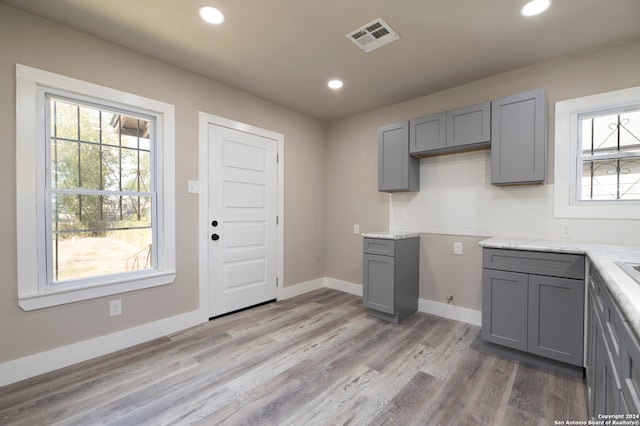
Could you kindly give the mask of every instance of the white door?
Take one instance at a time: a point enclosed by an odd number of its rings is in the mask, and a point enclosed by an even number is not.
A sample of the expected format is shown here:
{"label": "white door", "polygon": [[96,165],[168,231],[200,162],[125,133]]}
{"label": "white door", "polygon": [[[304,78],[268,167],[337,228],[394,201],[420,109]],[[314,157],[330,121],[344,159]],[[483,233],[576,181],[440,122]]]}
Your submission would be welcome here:
{"label": "white door", "polygon": [[209,171],[208,194],[209,235],[208,250],[209,316],[212,317],[271,300],[276,299],[277,252],[277,141],[264,137],[209,123],[208,130],[209,151],[208,160]]}

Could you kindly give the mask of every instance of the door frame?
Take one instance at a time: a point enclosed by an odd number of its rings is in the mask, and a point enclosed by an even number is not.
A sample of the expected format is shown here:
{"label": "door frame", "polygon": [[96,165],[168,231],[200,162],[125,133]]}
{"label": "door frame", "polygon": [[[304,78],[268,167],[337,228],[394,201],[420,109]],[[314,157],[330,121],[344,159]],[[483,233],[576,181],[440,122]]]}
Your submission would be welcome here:
{"label": "door frame", "polygon": [[275,140],[277,144],[278,155],[277,172],[277,214],[278,218],[277,235],[277,275],[276,296],[277,300],[281,300],[284,276],[284,149],[284,135],[279,133],[240,122],[200,111],[199,116],[199,158],[198,162],[199,200],[198,207],[199,215],[198,219],[199,275],[199,315],[202,322],[209,321],[209,311],[208,300],[209,294],[208,273],[209,220],[208,213],[209,189],[208,180],[209,176],[208,163],[209,146],[208,131],[209,124],[225,127]]}

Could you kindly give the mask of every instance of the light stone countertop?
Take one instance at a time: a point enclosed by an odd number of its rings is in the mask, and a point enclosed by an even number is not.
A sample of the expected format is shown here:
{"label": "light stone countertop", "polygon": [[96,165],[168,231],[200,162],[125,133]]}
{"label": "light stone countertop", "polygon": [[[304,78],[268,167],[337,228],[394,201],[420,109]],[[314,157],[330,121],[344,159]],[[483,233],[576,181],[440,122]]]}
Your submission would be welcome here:
{"label": "light stone countertop", "polygon": [[419,237],[420,233],[416,232],[400,231],[380,231],[382,232],[362,233],[361,236],[365,238],[374,238],[396,240],[410,238]]}
{"label": "light stone countertop", "polygon": [[538,251],[587,255],[591,263],[595,266],[610,292],[628,321],[630,326],[636,332],[636,337],[640,338],[640,284],[623,271],[615,262],[623,262],[640,263],[640,246],[621,246],[590,243],[515,239],[492,238],[479,242],[480,246],[489,248]]}

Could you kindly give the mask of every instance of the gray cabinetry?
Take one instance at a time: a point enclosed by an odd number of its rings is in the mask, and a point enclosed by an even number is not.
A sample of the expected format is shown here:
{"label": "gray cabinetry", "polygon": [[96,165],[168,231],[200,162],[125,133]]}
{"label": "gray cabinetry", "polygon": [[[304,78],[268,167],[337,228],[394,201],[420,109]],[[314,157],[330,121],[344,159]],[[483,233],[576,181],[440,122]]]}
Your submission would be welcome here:
{"label": "gray cabinetry", "polygon": [[446,147],[446,113],[439,113],[410,120],[410,154],[418,154],[427,151],[439,150]]}
{"label": "gray cabinetry", "polygon": [[410,120],[410,154],[419,157],[423,157],[484,147],[488,146],[491,140],[490,117],[491,111],[490,102],[478,104]]}
{"label": "gray cabinetry", "polygon": [[447,112],[446,116],[447,128],[447,147],[457,147],[481,144],[485,145],[491,142],[491,127],[490,123],[491,111],[491,101],[452,110]]}
{"label": "gray cabinetry", "polygon": [[584,322],[584,280],[571,279],[534,275],[529,275],[529,305],[528,340],[527,351],[537,355],[579,366],[583,366]]}
{"label": "gray cabinetry", "polygon": [[[575,366],[582,366],[583,356],[584,280],[584,256],[579,255],[484,248],[483,256],[482,339],[487,342]],[[536,362],[537,358],[532,358],[528,361]]]}
{"label": "gray cabinetry", "polygon": [[544,183],[546,175],[546,96],[544,88],[503,98],[492,101],[492,110],[491,117],[492,127],[491,134],[492,138],[491,151],[492,184],[500,185],[513,184]]}
{"label": "gray cabinetry", "polygon": [[483,269],[483,287],[482,298],[483,302],[482,317],[482,336],[483,340],[519,350],[526,351],[527,347],[527,337],[528,319],[527,315],[528,293],[528,274]]}
{"label": "gray cabinetry", "polygon": [[394,240],[371,238],[364,238],[363,271],[363,303],[367,310],[368,315],[394,323],[398,323],[417,311],[418,303],[419,271],[419,237]]}
{"label": "gray cabinetry", "polygon": [[587,336],[587,378],[589,413],[595,419],[600,414],[623,414],[640,412],[640,349],[637,338],[606,287],[596,269],[592,267],[589,279],[588,323]]}
{"label": "gray cabinetry", "polygon": [[409,156],[409,133],[408,122],[399,122],[401,123],[390,124],[379,128],[378,171],[378,187],[379,191],[387,192],[404,191],[419,191],[419,159]]}

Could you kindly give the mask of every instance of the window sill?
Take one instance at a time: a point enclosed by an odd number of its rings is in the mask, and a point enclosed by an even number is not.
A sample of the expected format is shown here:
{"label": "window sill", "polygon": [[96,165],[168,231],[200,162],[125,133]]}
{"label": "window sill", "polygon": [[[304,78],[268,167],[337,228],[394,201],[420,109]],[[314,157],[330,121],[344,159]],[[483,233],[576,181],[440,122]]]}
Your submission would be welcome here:
{"label": "window sill", "polygon": [[42,290],[31,293],[27,293],[19,294],[18,301],[19,306],[25,311],[29,311],[49,307],[107,296],[153,287],[170,284],[175,281],[176,271],[168,271],[155,273],[132,279],[116,281],[107,281],[101,285],[87,288],[67,288],[52,290]]}

